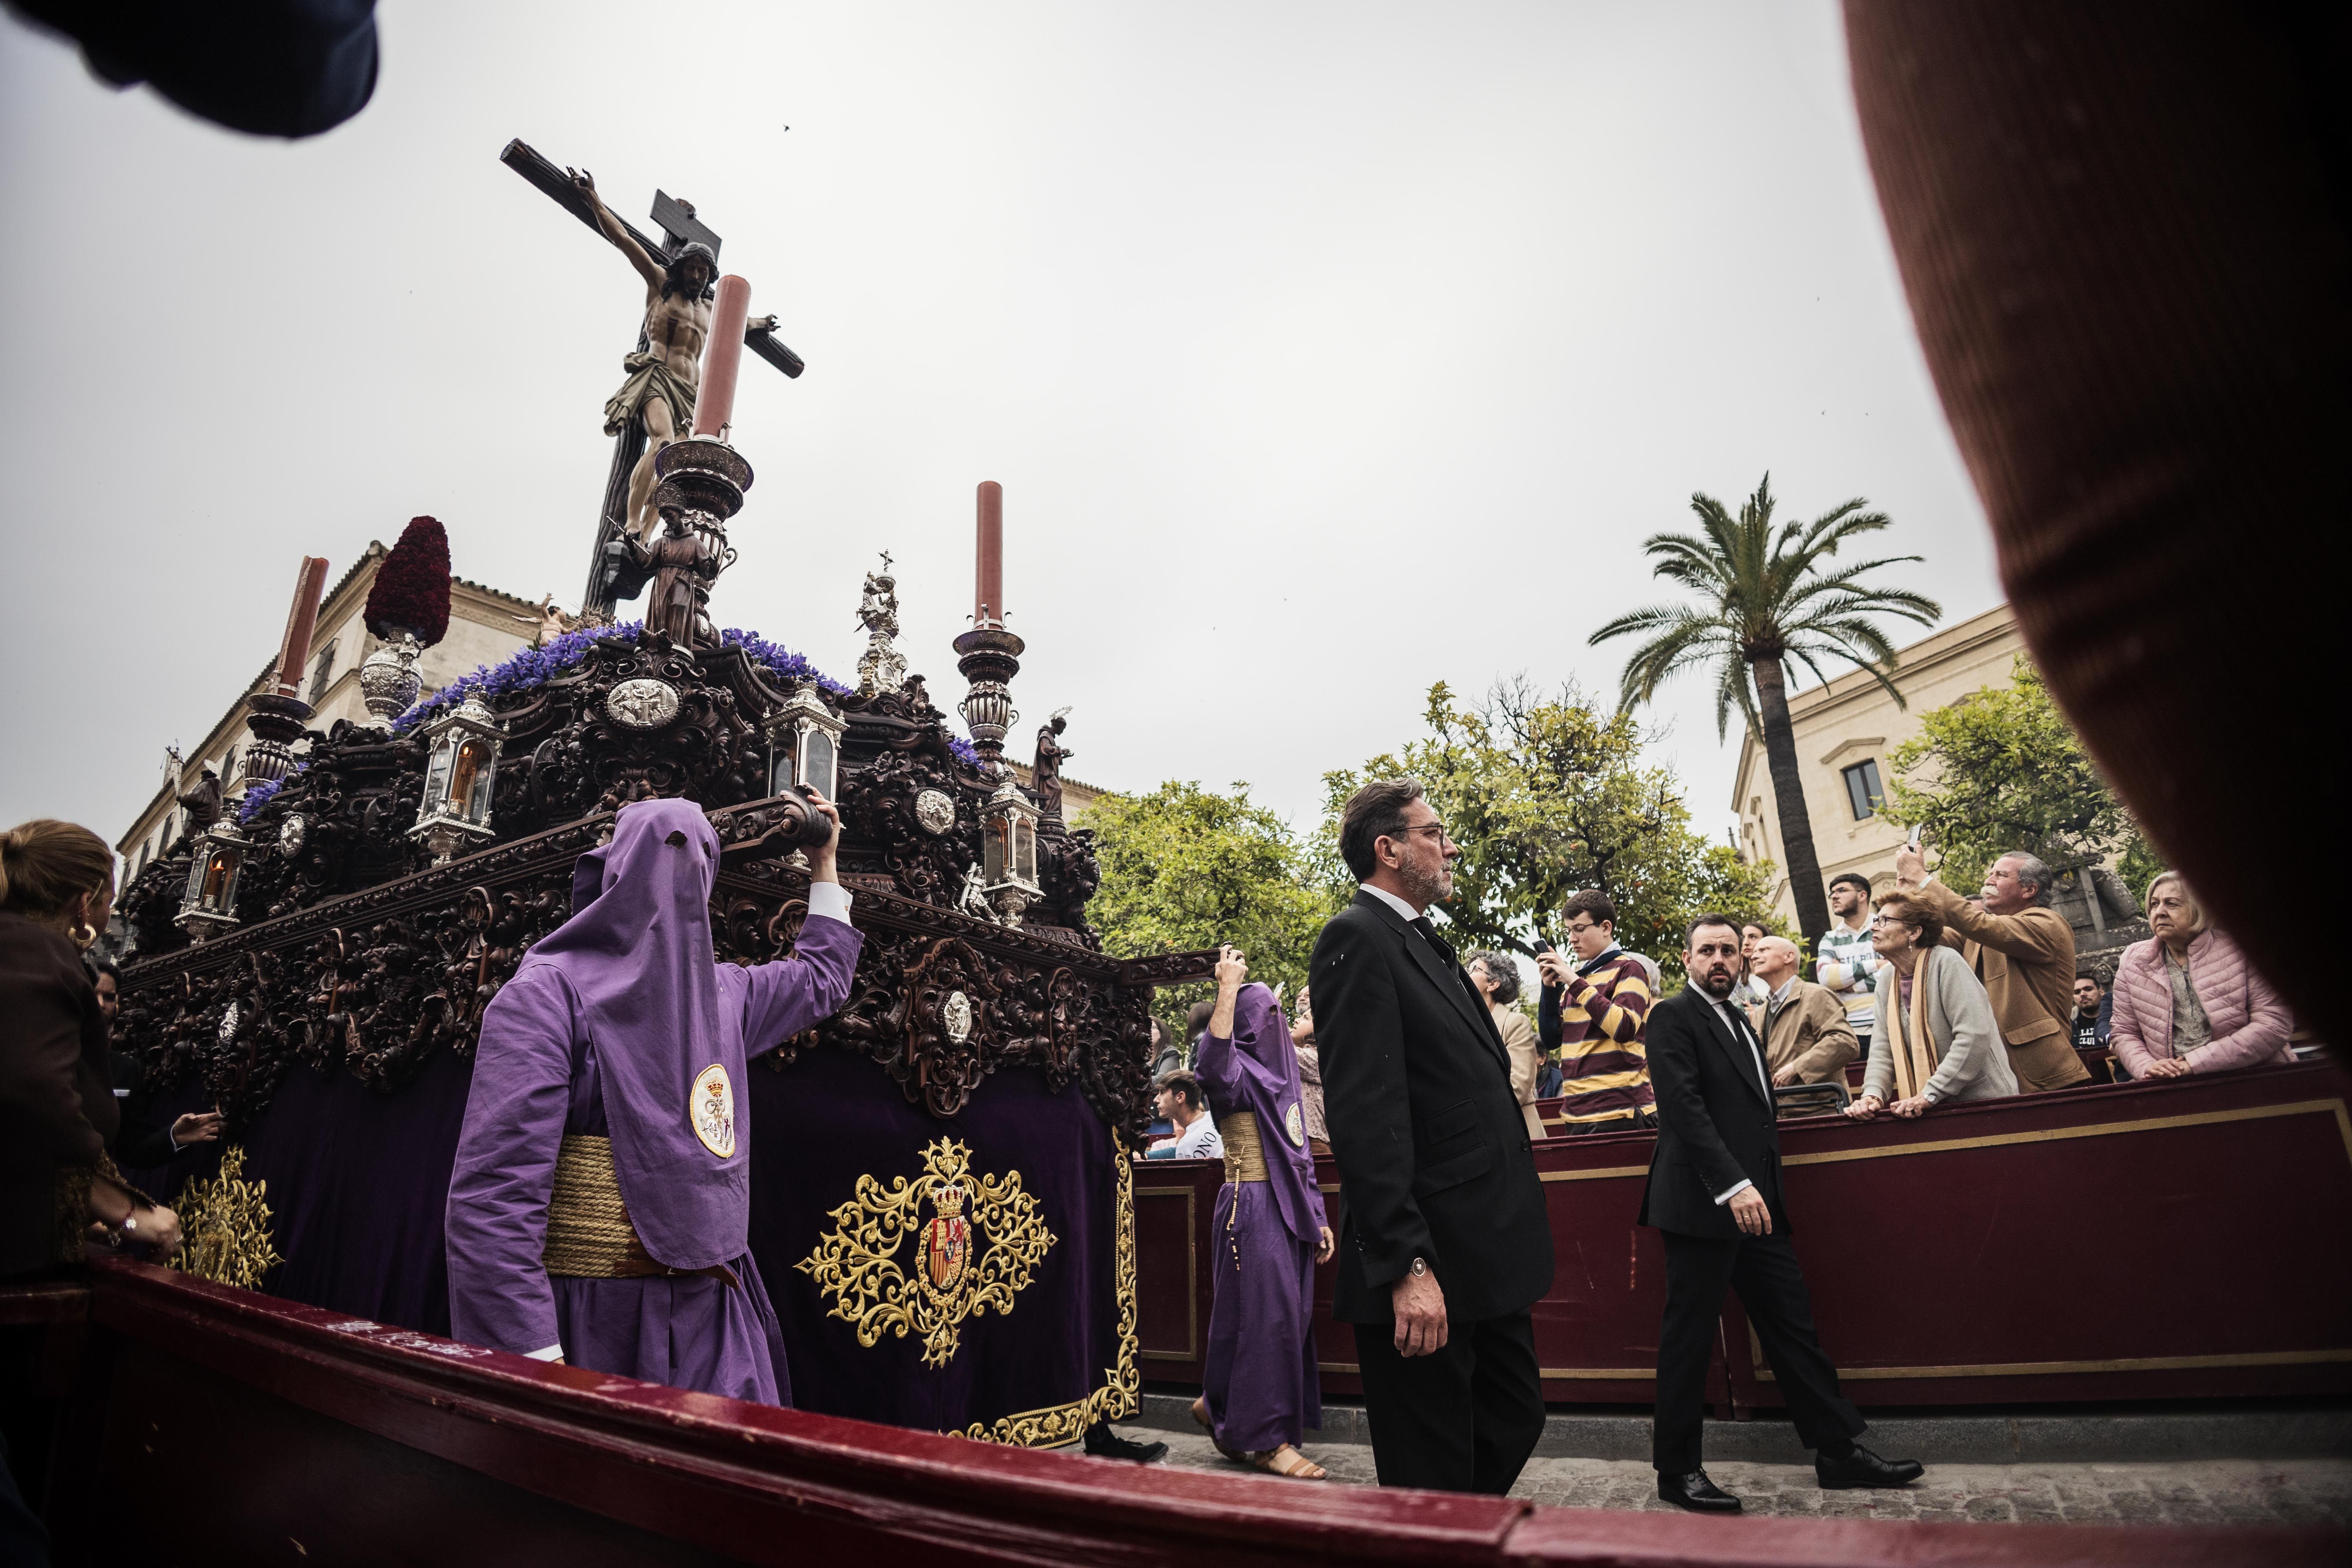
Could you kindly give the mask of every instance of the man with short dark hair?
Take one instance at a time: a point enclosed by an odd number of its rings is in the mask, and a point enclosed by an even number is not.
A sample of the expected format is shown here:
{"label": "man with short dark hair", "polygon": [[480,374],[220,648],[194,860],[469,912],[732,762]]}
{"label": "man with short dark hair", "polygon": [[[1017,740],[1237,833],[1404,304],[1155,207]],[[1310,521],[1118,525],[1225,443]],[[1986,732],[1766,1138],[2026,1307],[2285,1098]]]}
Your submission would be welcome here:
{"label": "man with short dark hair", "polygon": [[1614,903],[1599,889],[1580,889],[1564,900],[1562,913],[1576,963],[1555,950],[1540,955],[1537,963],[1544,983],[1538,1005],[1538,1039],[1547,1050],[1558,1049],[1560,1063],[1561,1129],[1566,1136],[1654,1127],[1654,1102],[1643,1046],[1643,1026],[1653,997],[1646,966],[1614,941]]}
{"label": "man with short dark hair", "polygon": [[2074,1006],[2069,1019],[2072,1044],[2077,1051],[2095,1051],[2107,1045],[2108,1026],[2102,1016],[2103,988],[2096,974],[2080,974],[2074,979],[2073,992]]}
{"label": "man with short dark hair", "polygon": [[1508,1056],[1483,997],[1424,910],[1452,892],[1452,862],[1460,853],[1415,782],[1393,779],[1363,785],[1343,808],[1339,847],[1360,889],[1318,937],[1310,968],[1329,1134],[1343,1195],[1333,1317],[1352,1324],[1381,1484],[1506,1494],[1543,1430],[1545,1415],[1528,1309],[1550,1289],[1553,1263],[1550,1228],[1528,1135],[1510,1083]]}
{"label": "man with short dark hair", "polygon": [[1803,1275],[1790,1244],[1773,1099],[1760,1045],[1731,995],[1742,967],[1739,928],[1728,916],[1706,913],[1690,923],[1684,959],[1689,984],[1650,1012],[1647,1055],[1656,1091],[1659,1132],[1637,1221],[1664,1234],[1667,1289],[1659,1348],[1654,1456],[1661,1499],[1695,1512],[1737,1512],[1739,1500],[1716,1488],[1702,1468],[1702,1419],[1707,1375],[1726,1289],[1737,1291],[1785,1397],[1800,1439],[1816,1453],[1817,1480],[1827,1489],[1902,1487],[1924,1472],[1916,1461],[1885,1461],[1856,1443],[1866,1424],[1840,1390],[1835,1368],[1819,1343]]}
{"label": "man with short dark hair", "polygon": [[1896,885],[1948,929],[1943,944],[1958,946],[1990,995],[2013,1070],[2024,1093],[2053,1090],[2089,1081],[2089,1070],[2073,1049],[2069,1025],[2076,959],[2071,923],[2050,907],[2053,875],[2042,859],[2021,849],[1999,856],[1985,875],[1979,901],[1972,902],[1926,872],[1922,853],[1907,847],[1896,852]]}
{"label": "man with short dark hair", "polygon": [[1148,1158],[1223,1158],[1223,1143],[1206,1105],[1202,1089],[1196,1076],[1190,1069],[1170,1072],[1159,1081],[1154,1106],[1160,1116],[1169,1120],[1176,1130],[1174,1136],[1151,1145],[1146,1152]]}
{"label": "man with short dark hair", "polygon": [[1872,891],[1869,879],[1860,872],[1846,871],[1832,879],[1827,890],[1833,922],[1817,943],[1815,980],[1831,991],[1841,1004],[1863,1059],[1867,1059],[1875,1020],[1874,979],[1881,963],[1871,942],[1870,923]]}

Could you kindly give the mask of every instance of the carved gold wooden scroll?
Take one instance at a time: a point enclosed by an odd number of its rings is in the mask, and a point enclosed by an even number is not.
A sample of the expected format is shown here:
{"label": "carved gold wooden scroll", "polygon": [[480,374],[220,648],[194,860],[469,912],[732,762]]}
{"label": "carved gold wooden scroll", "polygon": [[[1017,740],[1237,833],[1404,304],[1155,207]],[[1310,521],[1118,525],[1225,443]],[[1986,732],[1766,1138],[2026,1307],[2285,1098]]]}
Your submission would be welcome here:
{"label": "carved gold wooden scroll", "polygon": [[1130,1157],[1115,1138],[1110,1148],[1115,1172],[1115,1282],[1119,1311],[1118,1363],[1104,1369],[1104,1384],[1077,1401],[1002,1417],[993,1423],[976,1422],[958,1434],[969,1439],[1036,1447],[1055,1447],[1080,1440],[1091,1425],[1131,1416],[1139,1406],[1137,1318],[1137,1269]]}
{"label": "carved gold wooden scroll", "polygon": [[209,1181],[189,1180],[178,1201],[177,1213],[182,1226],[183,1246],[170,1266],[204,1279],[246,1289],[258,1289],[268,1270],[285,1259],[271,1246],[271,1211],[265,1201],[267,1181],[248,1183],[242,1176],[245,1153],[239,1145],[225,1151],[215,1177]]}
{"label": "carved gold wooden scroll", "polygon": [[[992,1310],[1008,1315],[1055,1239],[1039,1218],[1037,1198],[1024,1190],[1019,1172],[974,1179],[969,1170],[969,1149],[962,1143],[940,1138],[924,1148],[926,1173],[912,1183],[896,1176],[887,1190],[873,1175],[859,1175],[853,1199],[829,1212],[836,1228],[794,1268],[811,1276],[824,1294],[835,1300],[830,1314],[854,1325],[861,1345],[871,1349],[885,1333],[922,1335],[924,1365],[943,1368],[959,1350],[961,1321]],[[912,1271],[901,1268],[898,1257],[911,1237],[916,1247]]]}

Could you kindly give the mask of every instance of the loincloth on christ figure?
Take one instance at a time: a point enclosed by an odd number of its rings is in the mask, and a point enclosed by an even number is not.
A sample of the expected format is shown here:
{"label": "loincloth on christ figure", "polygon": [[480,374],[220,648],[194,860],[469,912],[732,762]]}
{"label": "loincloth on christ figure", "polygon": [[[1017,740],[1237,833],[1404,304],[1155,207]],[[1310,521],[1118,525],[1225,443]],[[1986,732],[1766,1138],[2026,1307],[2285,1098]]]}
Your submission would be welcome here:
{"label": "loincloth on christ figure", "polygon": [[697,396],[696,389],[680,378],[660,356],[649,352],[631,353],[625,360],[625,367],[631,374],[606,405],[604,430],[607,435],[617,435],[632,418],[637,416],[647,400],[658,399],[668,406],[674,431],[681,437],[691,432]]}

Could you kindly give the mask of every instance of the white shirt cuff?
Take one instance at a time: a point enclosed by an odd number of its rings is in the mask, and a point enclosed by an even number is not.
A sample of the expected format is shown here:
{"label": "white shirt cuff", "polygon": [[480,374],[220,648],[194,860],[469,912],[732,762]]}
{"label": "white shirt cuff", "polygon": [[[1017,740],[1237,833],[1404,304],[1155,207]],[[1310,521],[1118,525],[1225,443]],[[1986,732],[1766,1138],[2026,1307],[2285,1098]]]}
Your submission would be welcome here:
{"label": "white shirt cuff", "polygon": [[530,1352],[526,1352],[529,1359],[545,1362],[550,1362],[562,1358],[563,1352],[562,1346],[558,1342]]}
{"label": "white shirt cuff", "polygon": [[831,919],[845,924],[849,923],[852,897],[846,889],[837,882],[813,882],[808,889],[809,916]]}
{"label": "white shirt cuff", "polygon": [[1715,1205],[1722,1205],[1741,1192],[1753,1186],[1752,1181],[1744,1179],[1738,1184],[1714,1197]]}

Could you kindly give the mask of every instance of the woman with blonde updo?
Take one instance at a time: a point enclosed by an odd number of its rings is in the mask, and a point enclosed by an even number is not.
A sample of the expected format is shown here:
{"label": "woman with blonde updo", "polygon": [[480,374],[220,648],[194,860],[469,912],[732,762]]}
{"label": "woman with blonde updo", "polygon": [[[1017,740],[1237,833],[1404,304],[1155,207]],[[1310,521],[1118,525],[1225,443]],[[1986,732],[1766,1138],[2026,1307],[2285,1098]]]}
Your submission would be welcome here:
{"label": "woman with blonde updo", "polygon": [[2113,989],[2111,1049],[2134,1079],[2157,1079],[2294,1061],[2289,1040],[2294,1023],[2284,1001],[2231,939],[2210,924],[2179,873],[2166,870],[2150,882],[2145,903],[2154,937],[2128,947],[2119,962]]}
{"label": "woman with blonde updo", "polygon": [[167,1256],[180,1245],[179,1223],[171,1210],[149,1203],[121,1180],[104,1151],[119,1122],[110,1070],[107,1028],[98,995],[80,958],[108,918],[113,894],[113,855],[104,841],[83,826],[41,818],[0,834],[0,1279],[23,1277],[79,1260],[93,1221],[119,1238],[142,1243]]}

